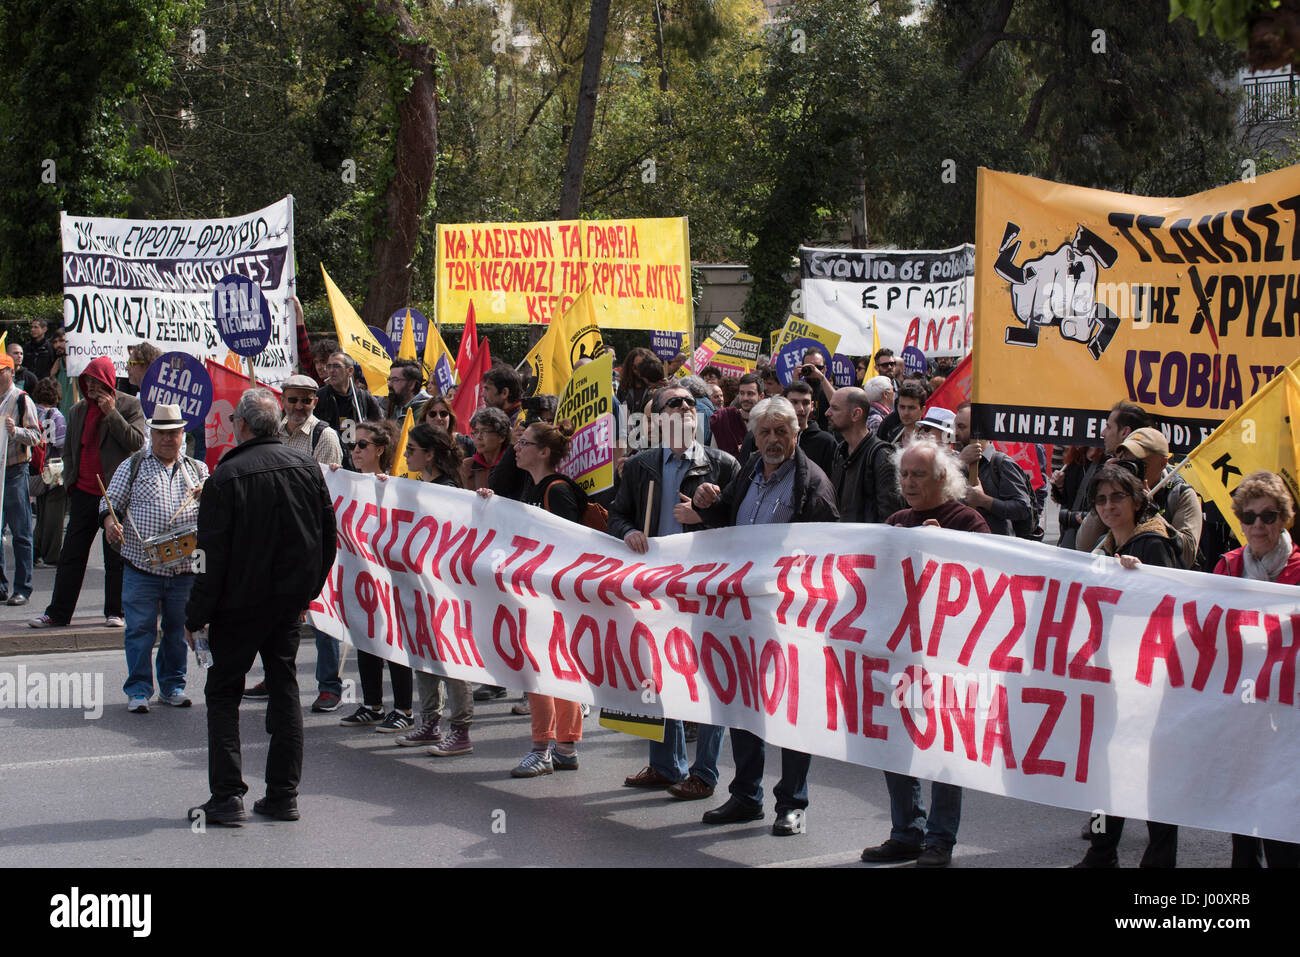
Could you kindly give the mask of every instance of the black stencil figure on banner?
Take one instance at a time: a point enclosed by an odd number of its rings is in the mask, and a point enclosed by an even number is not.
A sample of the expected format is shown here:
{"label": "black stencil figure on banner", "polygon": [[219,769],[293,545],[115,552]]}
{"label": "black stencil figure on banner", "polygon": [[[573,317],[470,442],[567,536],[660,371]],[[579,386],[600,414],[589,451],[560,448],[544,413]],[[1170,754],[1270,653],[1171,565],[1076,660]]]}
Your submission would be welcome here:
{"label": "black stencil figure on banner", "polygon": [[1039,257],[1017,265],[1015,260],[1021,245],[1018,225],[1008,221],[994,266],[995,274],[1011,283],[1012,304],[1016,317],[1023,326],[1008,326],[1005,333],[1005,343],[1033,347],[1037,347],[1041,327],[1058,326],[1064,339],[1084,343],[1095,360],[1099,360],[1119,327],[1120,318],[1096,297],[1098,270],[1112,267],[1117,259],[1117,250],[1083,225],[1078,226],[1073,240]]}

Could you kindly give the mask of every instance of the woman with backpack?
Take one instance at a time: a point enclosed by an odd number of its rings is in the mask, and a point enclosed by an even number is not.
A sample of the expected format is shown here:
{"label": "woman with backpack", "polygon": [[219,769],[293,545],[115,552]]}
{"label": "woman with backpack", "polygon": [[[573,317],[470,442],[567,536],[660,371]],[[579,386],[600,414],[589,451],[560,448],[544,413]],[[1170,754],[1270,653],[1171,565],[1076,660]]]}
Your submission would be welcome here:
{"label": "woman with backpack", "polygon": [[[568,456],[574,427],[566,420],[558,426],[542,422],[532,423],[514,445],[517,466],[532,477],[532,484],[524,491],[521,502],[539,507],[557,516],[581,524],[587,508],[587,496],[573,481],[557,472],[557,466]],[[580,703],[530,692],[532,749],[511,772],[512,777],[533,777],[551,773],[555,770],[575,770],[579,767],[576,746],[582,735],[582,707]],[[493,494],[490,489],[479,489],[478,494],[485,499]]]}

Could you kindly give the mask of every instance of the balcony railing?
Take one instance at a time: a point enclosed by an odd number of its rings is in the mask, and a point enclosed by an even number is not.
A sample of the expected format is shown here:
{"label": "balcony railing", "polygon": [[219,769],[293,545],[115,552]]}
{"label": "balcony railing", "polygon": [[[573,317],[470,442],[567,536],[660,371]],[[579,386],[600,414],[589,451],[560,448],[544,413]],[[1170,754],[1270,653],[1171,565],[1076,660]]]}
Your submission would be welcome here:
{"label": "balcony railing", "polygon": [[1244,120],[1245,124],[1271,123],[1295,120],[1300,116],[1300,77],[1289,75],[1280,77],[1242,81],[1243,89],[1246,95],[1244,110]]}

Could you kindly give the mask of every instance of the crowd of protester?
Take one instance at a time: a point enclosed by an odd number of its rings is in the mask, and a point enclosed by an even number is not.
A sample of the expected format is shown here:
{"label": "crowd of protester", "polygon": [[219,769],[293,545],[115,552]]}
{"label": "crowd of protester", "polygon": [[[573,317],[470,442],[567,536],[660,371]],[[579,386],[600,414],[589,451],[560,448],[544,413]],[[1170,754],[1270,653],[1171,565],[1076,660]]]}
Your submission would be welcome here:
{"label": "crowd of protester", "polygon": [[[418,362],[393,362],[385,402],[371,396],[357,366],[332,339],[310,344],[299,322],[301,370],[282,384],[278,440],[319,464],[388,480],[407,413],[413,421],[401,465],[422,482],[506,497],[580,523],[591,500],[608,508],[606,531],[632,553],[646,553],[649,538],[722,527],[810,522],[874,523],[1042,539],[1041,514],[1048,493],[1059,508],[1060,547],[1116,557],[1125,569],[1145,564],[1300,585],[1300,547],[1289,535],[1295,508],[1285,484],[1270,472],[1247,475],[1232,498],[1247,544],[1237,549],[1222,518],[1170,469],[1166,438],[1143,408],[1121,400],[1109,412],[1101,448],[1069,447],[1054,471],[1039,446],[1040,488],[1015,459],[971,434],[970,404],[925,408],[953,361],[909,374],[888,349],[856,361],[857,384],[836,388],[827,375],[823,354],[810,349],[794,379],[783,386],[770,365],[731,380],[714,365],[681,377],[646,348],[631,349],[615,371],[614,391],[623,428],[634,414],[648,416],[657,428],[637,431],[635,447],[617,449],[614,488],[590,497],[559,469],[569,450],[572,425],[555,421],[557,397],[532,395],[514,368],[499,362],[483,377],[483,403],[460,435],[449,395],[431,394]],[[31,593],[31,563],[57,565],[53,599],[32,627],[66,626],[76,606],[92,539],[104,530],[106,622],[127,628],[129,710],[145,714],[155,684],[148,655],[162,615],[157,671],[160,703],[188,707],[180,632],[194,567],[146,568],[140,545],[160,514],[198,498],[208,471],[192,469],[170,406],[160,406],[147,422],[131,392],[154,357],[146,343],[132,349],[127,382],[118,382],[109,359],[95,359],[74,383],[64,372],[62,337],[34,321],[27,351],[0,356],[0,418],[8,415],[4,520],[14,537],[14,587],[0,598],[21,605]],[[440,758],[468,756],[476,705],[507,697],[507,690],[438,676],[357,652],[362,701],[339,724],[383,734]],[[865,848],[862,861],[949,864],[961,817],[961,788],[933,781],[927,811],[920,780],[886,771],[892,828],[883,843]],[[661,789],[680,801],[714,796],[725,728],[667,719],[662,741],[648,744],[646,766],[623,781],[630,788]],[[531,721],[528,750],[510,773],[522,779],[578,768],[586,705],[532,692],[510,706]],[[721,825],[762,819],[765,742],[746,730],[729,729],[735,770],[725,802],[703,814],[704,824]],[[811,756],[782,748],[772,833],[783,837],[806,831]],[[315,713],[340,710],[346,665],[340,642],[304,624],[317,649]],[[1232,866],[1300,866],[1298,845],[1233,834]],[[1115,867],[1124,819],[1105,815],[1082,827],[1090,846],[1079,867]],[[1171,867],[1176,864],[1177,827],[1150,821],[1142,866]],[[62,459],[62,476],[28,474],[31,451],[43,438],[50,458]],[[244,688],[245,699],[264,699],[277,691],[264,681]],[[18,367],[31,371],[31,402],[14,377]],[[10,500],[10,478],[21,473],[21,509]]]}

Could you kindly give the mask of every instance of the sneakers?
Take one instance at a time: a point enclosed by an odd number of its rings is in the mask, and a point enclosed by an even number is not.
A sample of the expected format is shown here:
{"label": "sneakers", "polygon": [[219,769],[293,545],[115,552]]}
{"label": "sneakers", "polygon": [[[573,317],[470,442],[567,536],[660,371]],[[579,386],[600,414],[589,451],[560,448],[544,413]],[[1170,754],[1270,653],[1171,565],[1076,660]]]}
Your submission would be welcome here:
{"label": "sneakers", "polygon": [[52,618],[47,614],[43,614],[38,617],[28,620],[29,627],[34,628],[62,627],[66,627],[68,622],[59,621]]}
{"label": "sneakers", "polygon": [[453,726],[450,734],[443,738],[441,742],[434,745],[426,750],[429,755],[439,757],[447,757],[471,754],[473,751],[468,728]]}
{"label": "sneakers", "polygon": [[507,696],[507,692],[503,687],[486,685],[482,685],[473,691],[473,699],[477,702],[484,702],[502,698]]}
{"label": "sneakers", "polygon": [[514,704],[511,709],[511,714],[525,716],[531,714],[530,703],[526,693],[518,703]]}
{"label": "sneakers", "polygon": [[169,695],[160,692],[158,696],[159,702],[173,707],[182,708],[187,708],[192,706],[192,700],[181,690]]}
{"label": "sneakers", "polygon": [[412,715],[395,710],[389,712],[375,729],[377,733],[389,734],[406,732],[413,728],[414,722]]}
{"label": "sneakers", "polygon": [[300,819],[300,813],[297,806],[296,797],[274,799],[268,796],[255,801],[253,808],[254,812],[260,815],[284,821],[295,821]]}
{"label": "sneakers", "polygon": [[557,750],[552,750],[552,763],[555,770],[574,771],[578,770],[579,766],[578,754],[566,755],[562,754]]}
{"label": "sneakers", "polygon": [[350,727],[361,727],[382,722],[385,718],[384,712],[379,709],[372,709],[363,704],[357,708],[353,714],[340,720],[340,725]]}
{"label": "sneakers", "polygon": [[520,763],[510,772],[512,777],[519,778],[529,778],[553,773],[554,767],[551,757],[550,749],[546,751],[530,751]]}
{"label": "sneakers", "polygon": [[423,722],[419,729],[410,732],[399,737],[396,742],[398,746],[426,746],[438,743],[443,740],[443,735],[440,729],[440,718],[435,718]]}
{"label": "sneakers", "polygon": [[582,718],[588,718],[591,712],[591,705],[584,703],[580,703],[580,709]]}
{"label": "sneakers", "polygon": [[130,713],[142,714],[149,713],[149,699],[145,696],[133,696],[129,698],[128,707]]}
{"label": "sneakers", "polygon": [[311,706],[311,711],[317,713],[332,712],[337,710],[341,704],[341,699],[339,695],[331,692],[321,692]]}
{"label": "sneakers", "polygon": [[269,699],[269,693],[266,687],[265,680],[259,682],[251,688],[246,688],[243,693],[244,699],[259,700],[264,700]]}
{"label": "sneakers", "polygon": [[244,808],[242,798],[237,795],[221,800],[211,798],[203,804],[197,807],[190,808],[187,814],[187,820],[192,823],[200,819],[206,824],[213,824],[229,826],[238,826],[249,819],[249,814]]}
{"label": "sneakers", "polygon": [[123,616],[106,616],[104,623],[106,627],[115,628],[123,628],[125,624]]}

